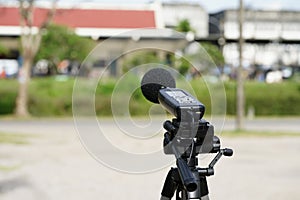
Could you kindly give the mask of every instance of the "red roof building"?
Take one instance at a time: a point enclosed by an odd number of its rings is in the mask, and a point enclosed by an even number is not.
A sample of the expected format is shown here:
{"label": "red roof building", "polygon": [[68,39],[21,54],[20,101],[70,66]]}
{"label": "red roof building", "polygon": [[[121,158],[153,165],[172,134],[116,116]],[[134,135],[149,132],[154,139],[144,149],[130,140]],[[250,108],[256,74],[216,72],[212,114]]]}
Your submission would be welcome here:
{"label": "red roof building", "polygon": [[[75,31],[78,35],[96,37],[114,35],[129,30],[139,28],[159,28],[155,10],[150,7],[149,8],[135,9],[129,9],[95,8],[58,8],[53,21],[57,24],[66,25],[75,29]],[[0,35],[5,36],[16,36],[20,35],[20,29],[19,25],[20,21],[20,17],[18,7],[0,7]],[[34,11],[34,26],[37,27],[45,20],[48,10],[47,8],[36,7]]]}

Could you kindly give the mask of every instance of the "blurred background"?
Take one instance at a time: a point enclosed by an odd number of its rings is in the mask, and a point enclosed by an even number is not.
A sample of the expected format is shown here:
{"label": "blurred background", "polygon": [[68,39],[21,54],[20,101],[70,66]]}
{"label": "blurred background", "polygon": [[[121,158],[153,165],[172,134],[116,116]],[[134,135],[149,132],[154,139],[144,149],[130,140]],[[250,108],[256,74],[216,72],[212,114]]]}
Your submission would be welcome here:
{"label": "blurred background", "polygon": [[[232,115],[236,114],[235,97],[235,82],[238,76],[238,67],[242,67],[241,75],[245,81],[245,113],[251,115],[289,115],[298,115],[300,110],[298,102],[299,98],[299,66],[300,61],[299,44],[300,38],[299,34],[300,26],[297,20],[300,16],[296,4],[292,1],[270,1],[264,3],[257,1],[245,1],[243,8],[243,39],[242,60],[240,59],[239,8],[239,1],[222,2],[214,1],[207,2],[203,1],[173,1],[135,2],[121,3],[106,1],[53,1],[34,1],[34,7],[30,8],[24,3],[24,15],[20,19],[20,13],[18,1],[1,1],[0,34],[0,70],[1,84],[0,115],[10,115],[16,113],[21,116],[30,114],[34,116],[72,116],[70,93],[73,82],[73,77],[77,75],[88,78],[96,78],[103,74],[113,81],[135,66],[151,62],[165,64],[174,68],[189,79],[194,79],[200,76],[204,67],[198,66],[198,73],[187,60],[197,57],[201,58],[200,51],[194,48],[194,43],[200,43],[207,52],[219,70],[214,70],[209,73],[220,78],[224,81],[227,97],[227,114]],[[33,78],[28,89],[27,108],[23,113],[14,106],[21,104],[16,101],[19,92],[17,78],[21,83],[29,73]],[[114,59],[131,46],[149,44],[160,44],[176,53],[161,52],[157,50],[140,51]],[[103,45],[106,51],[99,52],[99,57],[79,68],[85,58],[95,46],[110,37]],[[109,115],[109,101],[105,101],[100,89],[95,95],[101,95],[101,107],[96,109],[97,115]],[[150,29],[170,28],[183,33],[182,35],[168,34],[158,35]],[[124,34],[118,38],[118,34],[137,28],[152,28],[137,35]],[[201,100],[209,106],[209,96],[202,95]],[[22,65],[27,65],[26,70],[22,70]],[[137,110],[144,106],[140,103]],[[268,100],[264,95],[268,91]],[[133,112],[139,115],[139,110]]]}
{"label": "blurred background", "polygon": [[[125,3],[119,0],[67,1],[17,0],[7,1],[1,0],[0,5],[0,199],[123,199],[159,199],[161,187],[168,169],[141,175],[124,174],[105,167],[97,163],[85,150],[77,137],[72,118],[72,102],[73,86],[76,78],[88,84],[81,89],[84,94],[90,80],[96,80],[101,76],[101,81],[95,91],[95,111],[97,116],[104,121],[105,131],[120,132],[112,119],[111,99],[115,86],[120,78],[137,66],[149,63],[156,63],[166,65],[178,71],[193,88],[198,99],[206,105],[208,117],[211,113],[211,97],[202,76],[209,75],[209,81],[222,80],[226,94],[226,119],[223,128],[224,145],[230,146],[236,151],[235,158],[225,159],[217,168],[217,174],[209,180],[211,189],[211,199],[298,199],[300,192],[297,188],[300,178],[300,161],[298,155],[300,148],[300,4],[295,0],[273,0],[261,1],[257,0],[207,1],[202,0],[168,1],[129,0]],[[140,90],[135,90],[128,105],[131,116],[143,121],[152,105],[145,100]],[[149,45],[165,46],[170,52],[154,49],[143,49],[125,54],[127,50]],[[216,68],[203,61],[203,49],[207,52],[210,61]],[[158,29],[169,29],[165,34],[156,34]],[[93,49],[97,57],[86,59]],[[154,123],[161,125],[163,120],[158,116]],[[133,71],[140,78],[145,71]],[[141,29],[137,34],[129,34],[134,29]],[[97,52],[98,43],[105,51]],[[162,135],[156,139],[157,144],[162,142]],[[198,65],[194,66],[189,60],[195,60]],[[86,126],[90,123],[87,119]]]}

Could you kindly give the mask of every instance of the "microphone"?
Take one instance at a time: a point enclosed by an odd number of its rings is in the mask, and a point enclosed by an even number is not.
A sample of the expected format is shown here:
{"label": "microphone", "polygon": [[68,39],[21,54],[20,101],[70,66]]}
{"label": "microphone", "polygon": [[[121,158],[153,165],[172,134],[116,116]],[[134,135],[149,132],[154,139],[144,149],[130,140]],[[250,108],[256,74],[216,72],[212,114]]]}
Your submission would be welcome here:
{"label": "microphone", "polygon": [[176,87],[176,83],[174,78],[173,77],[170,72],[162,68],[155,68],[150,70],[146,73],[142,79],[141,84],[141,89],[143,94],[146,99],[153,103],[159,104],[158,96],[159,92],[162,88],[174,88]]}
{"label": "microphone", "polygon": [[172,114],[180,120],[182,119],[185,121],[193,121],[194,118],[197,121],[203,117],[205,110],[205,106],[194,97],[187,92],[181,89],[176,88],[176,83],[173,77],[170,72],[164,69],[160,68],[155,68],[150,70],[146,73],[142,79],[141,84],[141,89],[143,94],[146,99],[153,103],[161,104],[168,112]]}

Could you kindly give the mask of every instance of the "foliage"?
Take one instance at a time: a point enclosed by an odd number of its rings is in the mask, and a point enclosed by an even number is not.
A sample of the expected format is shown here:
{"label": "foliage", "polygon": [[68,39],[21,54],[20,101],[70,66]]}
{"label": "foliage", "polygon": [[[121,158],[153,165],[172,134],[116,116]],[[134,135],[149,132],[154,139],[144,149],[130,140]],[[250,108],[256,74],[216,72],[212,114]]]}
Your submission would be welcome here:
{"label": "foliage", "polygon": [[163,63],[164,61],[158,57],[156,52],[152,50],[142,50],[140,51],[134,52],[131,54],[127,55],[124,57],[123,58],[123,64],[122,68],[124,73],[135,67],[146,64],[155,63]]}
{"label": "foliage", "polygon": [[203,42],[202,44],[201,42],[201,45],[205,50],[211,58],[216,65],[219,66],[224,66],[225,62],[224,56],[223,55],[219,48],[217,46],[207,42]]}
{"label": "foliage", "polygon": [[177,61],[177,63],[176,68],[177,68],[179,73],[183,75],[186,75],[188,72],[191,66],[188,60],[183,57],[180,57]]}
{"label": "foliage", "polygon": [[0,45],[0,55],[8,55],[9,53],[9,49],[4,46],[1,44]]}
{"label": "foliage", "polygon": [[[208,54],[212,60],[217,66],[224,66],[225,62],[224,58],[221,52],[217,46],[207,42],[205,43],[201,43],[202,49],[192,55],[185,55],[177,59],[174,54],[169,54],[166,59],[161,58],[157,55],[158,53],[152,50],[146,50],[134,52],[130,54],[123,57],[123,63],[122,68],[124,73],[130,70],[131,68],[145,64],[155,63],[166,64],[177,69],[182,75],[186,75],[188,72],[191,66],[188,60],[193,59],[199,60],[203,63],[207,62],[206,66],[210,65],[211,61],[207,55]],[[204,53],[204,49],[206,53]]]}
{"label": "foliage", "polygon": [[14,112],[15,102],[17,94],[17,90],[18,82],[14,80],[9,80],[0,80],[0,115],[7,114],[11,114]]}
{"label": "foliage", "polygon": [[192,31],[190,32],[195,32],[193,28],[192,28],[188,19],[183,19],[179,21],[175,29],[177,31],[185,33]]}
{"label": "foliage", "polygon": [[[249,107],[254,107],[256,116],[266,116],[273,115],[277,116],[292,115],[300,115],[300,88],[298,82],[285,82],[278,84],[268,84],[256,82],[246,82],[245,86],[246,96],[246,112]],[[41,78],[30,81],[30,88],[29,111],[34,116],[72,116],[72,95],[74,80],[70,79],[64,82],[56,81],[55,78]],[[114,86],[117,80],[112,79],[100,84],[97,88],[95,95],[95,109],[98,116],[111,116],[111,95],[114,89]],[[14,109],[14,104],[16,93],[17,80],[0,80],[0,114],[12,114]],[[144,98],[139,89],[137,89],[132,96],[129,103],[129,109],[131,114],[136,115],[148,115],[148,109],[153,105]],[[191,82],[197,97],[206,107],[206,115],[211,112],[210,95],[204,81],[194,79]],[[227,115],[234,115],[236,111],[235,103],[236,87],[236,83],[232,82],[226,82],[225,85],[227,104]],[[133,87],[130,85],[124,85],[124,90],[127,90],[126,87]],[[181,87],[181,83],[178,81],[178,87]]]}
{"label": "foliage", "polygon": [[[300,111],[300,106],[299,102],[300,98],[300,89],[299,85],[295,82],[287,82],[289,81],[278,84],[267,84],[259,82],[246,82],[245,85],[245,99],[246,97],[245,114],[250,107],[253,107],[256,115],[264,116],[265,115],[279,115],[277,116],[286,115],[299,115]],[[235,93],[236,86],[236,82],[230,82],[225,84],[225,88],[227,97],[227,113],[233,116],[236,112],[236,91]]]}
{"label": "foliage", "polygon": [[52,77],[48,79],[42,78],[33,79],[30,84],[30,88],[29,92],[30,96],[29,101],[29,110],[32,115],[37,116],[55,116],[72,115],[72,98],[73,84],[73,80],[69,81],[57,81]]}
{"label": "foliage", "polygon": [[138,66],[146,64],[156,63],[161,64],[165,64],[176,69],[183,75],[185,75],[188,71],[190,67],[190,64],[187,59],[183,58],[185,57],[176,58],[174,54],[168,54],[166,58],[164,59],[158,57],[157,52],[156,52],[149,50],[146,50],[142,51],[136,52],[131,55],[124,57],[123,67],[123,71],[124,73],[128,71],[132,68]]}
{"label": "foliage", "polygon": [[83,61],[93,47],[94,43],[91,39],[81,37],[75,34],[73,30],[65,26],[58,25],[50,25],[43,35],[40,48],[36,56],[36,60],[44,59],[49,60],[53,63],[57,65],[61,61],[65,59]]}

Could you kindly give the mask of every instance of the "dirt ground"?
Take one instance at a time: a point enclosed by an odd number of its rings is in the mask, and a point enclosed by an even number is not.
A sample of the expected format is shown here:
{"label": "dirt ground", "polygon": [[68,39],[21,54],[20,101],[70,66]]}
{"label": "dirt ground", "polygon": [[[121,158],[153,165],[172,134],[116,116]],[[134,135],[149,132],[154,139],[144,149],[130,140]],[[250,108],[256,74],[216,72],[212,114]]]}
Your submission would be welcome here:
{"label": "dirt ground", "polygon": [[[84,148],[75,130],[73,122],[62,121],[59,127],[45,121],[39,121],[35,123],[31,121],[24,121],[18,122],[8,121],[0,123],[0,131],[8,131],[28,135],[28,144],[0,144],[0,200],[6,200],[63,200],[68,199],[72,200],[121,199],[147,199],[151,200],[159,199],[162,186],[169,167],[150,173],[134,174],[118,172],[102,165],[91,156]],[[286,199],[295,200],[299,199],[300,193],[299,187],[300,183],[300,137],[294,136],[281,136],[271,137],[221,137],[223,146],[233,148],[235,153],[232,158],[222,158],[216,166],[214,176],[208,178],[210,193],[210,199],[215,200],[225,199],[230,200],[279,200]],[[115,126],[113,122],[109,122],[105,125],[113,130]],[[162,138],[157,137],[156,142],[161,143]],[[110,156],[109,150],[105,155]]]}

